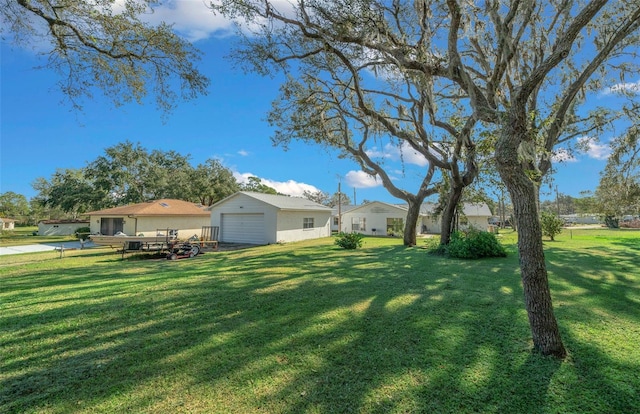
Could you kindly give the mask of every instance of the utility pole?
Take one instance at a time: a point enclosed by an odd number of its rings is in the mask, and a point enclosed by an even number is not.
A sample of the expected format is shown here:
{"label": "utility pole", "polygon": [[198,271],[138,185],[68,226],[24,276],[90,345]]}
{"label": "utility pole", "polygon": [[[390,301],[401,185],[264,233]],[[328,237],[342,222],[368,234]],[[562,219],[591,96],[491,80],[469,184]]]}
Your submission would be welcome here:
{"label": "utility pole", "polygon": [[342,202],[341,191],[341,183],[339,180],[338,187],[338,232],[339,234],[342,230],[341,223],[341,206]]}

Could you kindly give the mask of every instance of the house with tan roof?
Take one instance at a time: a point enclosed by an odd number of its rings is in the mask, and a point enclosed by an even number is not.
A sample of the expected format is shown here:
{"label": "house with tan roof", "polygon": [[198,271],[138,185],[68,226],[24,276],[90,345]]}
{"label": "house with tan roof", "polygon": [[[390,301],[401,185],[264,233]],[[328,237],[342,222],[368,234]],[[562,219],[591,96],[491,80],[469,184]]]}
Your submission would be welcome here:
{"label": "house with tan roof", "polygon": [[129,235],[147,235],[152,236],[160,232],[164,232],[177,229],[179,238],[188,238],[194,235],[200,237],[203,226],[208,226],[210,221],[210,214],[206,207],[191,202],[174,199],[162,199],[153,201],[117,207],[85,213],[89,216],[89,223],[92,234],[113,235],[120,232]]}

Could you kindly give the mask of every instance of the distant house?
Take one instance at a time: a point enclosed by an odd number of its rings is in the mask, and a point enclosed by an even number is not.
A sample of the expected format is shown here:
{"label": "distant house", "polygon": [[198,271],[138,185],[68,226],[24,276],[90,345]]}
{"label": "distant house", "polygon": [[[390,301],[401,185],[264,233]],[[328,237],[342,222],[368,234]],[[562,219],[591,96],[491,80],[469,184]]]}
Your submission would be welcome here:
{"label": "distant house", "polygon": [[211,206],[210,226],[219,227],[219,238],[221,242],[256,244],[270,244],[280,242],[291,242],[330,236],[331,232],[330,226],[331,208],[322,205],[302,198],[242,191],[232,195]]}
{"label": "distant house", "polygon": [[407,207],[405,206],[375,201],[352,208],[342,214],[341,221],[341,231],[349,233],[353,232],[374,235],[402,234],[407,214]]}
{"label": "distant house", "polygon": [[38,235],[45,236],[73,235],[79,228],[85,227],[89,227],[89,220],[43,220],[38,223]]}
{"label": "distant house", "polygon": [[16,220],[8,218],[0,218],[0,230],[14,230],[15,228],[15,224]]}
{"label": "distant house", "polygon": [[[379,235],[386,235],[390,234],[399,235],[403,234],[408,208],[407,204],[391,204],[375,201],[362,205],[347,209],[341,213],[341,231],[348,232],[357,232],[362,234]],[[491,215],[489,207],[484,203],[465,203],[461,212],[459,224],[461,228],[473,227],[482,230],[488,230],[488,220]],[[435,203],[424,203],[421,207],[416,229],[417,233],[429,233],[438,234],[441,230],[441,222],[440,217],[434,217]],[[337,214],[334,208],[334,220],[337,220]]]}
{"label": "distant house", "polygon": [[[598,215],[594,214],[570,214],[568,215],[560,215],[559,217],[564,220],[566,224],[600,224],[602,221]],[[624,216],[622,221],[626,221]],[[632,218],[634,216],[627,216]]]}
{"label": "distant house", "polygon": [[339,209],[337,206],[332,208],[331,229],[332,232],[336,232],[343,231],[346,227],[340,225],[340,217],[352,210],[358,207],[357,205],[341,205]]}
{"label": "distant house", "polygon": [[89,221],[92,234],[113,235],[120,232],[130,235],[154,235],[158,232],[170,230],[178,230],[178,238],[187,238],[195,235],[199,237],[204,226],[208,226],[210,221],[210,214],[206,207],[190,202],[174,199],[161,199],[159,200],[107,209],[85,213],[90,217]]}
{"label": "distant house", "polygon": [[[488,231],[489,220],[492,215],[489,206],[485,203],[463,203],[462,210],[458,212],[459,216],[458,226],[461,229],[473,228],[484,231]],[[441,216],[434,217],[434,213],[436,205],[432,203],[424,203],[421,207],[421,227],[420,232],[425,233],[430,233],[439,234],[441,231]]]}

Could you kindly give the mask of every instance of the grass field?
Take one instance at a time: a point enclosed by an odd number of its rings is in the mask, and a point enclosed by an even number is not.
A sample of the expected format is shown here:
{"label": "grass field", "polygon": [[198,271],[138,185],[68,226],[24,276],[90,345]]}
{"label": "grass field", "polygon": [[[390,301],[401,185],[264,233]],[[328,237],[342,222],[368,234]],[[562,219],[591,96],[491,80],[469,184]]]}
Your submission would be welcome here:
{"label": "grass field", "polygon": [[60,242],[77,241],[76,237],[72,235],[64,236],[45,236],[33,235],[38,232],[38,226],[33,226],[31,227],[17,227],[13,230],[3,231],[0,232],[0,247],[5,246],[13,246],[44,243],[56,243]]}
{"label": "grass field", "polygon": [[519,276],[514,234],[502,235],[510,253],[506,259],[462,261],[427,255],[423,248],[404,248],[399,239],[365,238],[363,248],[355,251],[340,250],[331,239],[214,253],[177,261],[124,259],[107,249],[75,251],[60,259],[54,252],[0,258],[0,412],[15,413],[591,413],[636,413],[640,401],[640,231],[567,230],[545,246],[556,313],[569,355],[563,362],[533,354]]}

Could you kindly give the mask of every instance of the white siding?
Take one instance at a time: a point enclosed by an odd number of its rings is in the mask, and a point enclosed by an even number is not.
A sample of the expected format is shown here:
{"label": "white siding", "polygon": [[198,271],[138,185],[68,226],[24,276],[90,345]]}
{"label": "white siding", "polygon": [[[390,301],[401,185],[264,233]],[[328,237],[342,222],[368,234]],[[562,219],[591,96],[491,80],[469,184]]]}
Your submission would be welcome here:
{"label": "white siding", "polygon": [[64,235],[73,235],[78,228],[85,227],[89,227],[89,222],[85,223],[60,223],[52,224],[38,223],[38,234],[43,236]]}
{"label": "white siding", "polygon": [[237,194],[214,206],[211,211],[211,217],[210,226],[220,226],[220,241],[230,241],[223,231],[222,219],[223,215],[232,214],[259,214],[263,215],[263,233],[258,244],[273,243],[277,243],[276,234],[277,209],[274,207],[241,193]]}
{"label": "white siding", "polygon": [[[291,242],[325,237],[329,237],[331,233],[330,226],[331,212],[311,211],[306,212],[300,211],[279,211],[277,217],[277,242]],[[313,228],[304,229],[303,224],[305,218],[313,219]]]}

